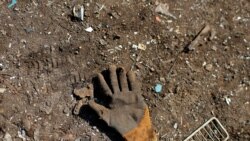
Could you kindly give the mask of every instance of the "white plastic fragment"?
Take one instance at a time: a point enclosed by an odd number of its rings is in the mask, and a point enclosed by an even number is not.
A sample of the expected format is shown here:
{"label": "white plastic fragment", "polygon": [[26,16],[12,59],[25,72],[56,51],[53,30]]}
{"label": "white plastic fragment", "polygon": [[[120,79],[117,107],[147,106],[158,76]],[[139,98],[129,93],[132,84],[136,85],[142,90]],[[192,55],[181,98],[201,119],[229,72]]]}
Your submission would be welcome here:
{"label": "white plastic fragment", "polygon": [[231,99],[227,97],[225,97],[225,100],[228,105],[230,105],[231,101]]}
{"label": "white plastic fragment", "polygon": [[89,27],[85,29],[85,31],[90,32],[94,31],[93,30],[93,28],[91,27]]}
{"label": "white plastic fragment", "polygon": [[73,7],[73,16],[81,20],[82,22],[84,19],[84,7],[81,5],[77,5]]}

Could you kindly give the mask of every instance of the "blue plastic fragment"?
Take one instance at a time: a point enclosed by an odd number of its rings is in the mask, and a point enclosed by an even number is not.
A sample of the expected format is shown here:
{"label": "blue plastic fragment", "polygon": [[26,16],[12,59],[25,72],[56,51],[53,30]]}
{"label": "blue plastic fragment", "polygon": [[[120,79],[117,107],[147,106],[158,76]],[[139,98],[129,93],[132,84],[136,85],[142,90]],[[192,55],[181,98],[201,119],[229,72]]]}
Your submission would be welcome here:
{"label": "blue plastic fragment", "polygon": [[10,4],[9,3],[8,8],[12,8],[17,2],[17,0],[12,0]]}
{"label": "blue plastic fragment", "polygon": [[162,90],[162,85],[160,84],[156,84],[155,88],[154,89],[156,93],[160,93]]}

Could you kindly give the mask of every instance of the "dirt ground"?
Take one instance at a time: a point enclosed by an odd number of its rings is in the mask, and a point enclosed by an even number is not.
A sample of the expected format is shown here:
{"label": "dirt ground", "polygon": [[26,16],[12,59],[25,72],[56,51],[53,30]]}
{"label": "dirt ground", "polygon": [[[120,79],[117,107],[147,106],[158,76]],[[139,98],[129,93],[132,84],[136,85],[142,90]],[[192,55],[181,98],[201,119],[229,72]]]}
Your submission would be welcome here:
{"label": "dirt ground", "polygon": [[[73,90],[77,87],[82,87],[98,73],[104,70],[112,63],[135,71],[143,86],[143,96],[150,109],[152,120],[160,140],[183,140],[207,120],[214,116],[218,118],[229,133],[231,141],[245,141],[250,140],[250,24],[250,0],[244,0],[185,0],[175,1],[169,0],[162,1],[143,0],[139,1],[123,0],[17,0],[17,4],[12,8],[8,8],[7,0],[0,0],[0,86],[1,90],[0,97],[0,139],[10,140],[10,136],[14,141],[29,140],[41,141],[58,140],[92,141],[107,140],[119,140],[120,136],[103,122],[97,116],[88,106],[83,106],[78,116],[73,114],[74,107],[79,99],[73,95]],[[208,34],[199,40],[194,50],[188,52],[186,48],[204,26],[209,24],[214,34],[212,40]],[[72,16],[73,5],[82,4],[85,10],[84,20],[81,21]],[[159,3],[168,4],[169,8],[169,15],[163,15],[156,13],[155,9]],[[153,89],[156,84],[163,84],[163,92],[155,93]],[[85,29],[92,26],[93,31],[88,33]]]}

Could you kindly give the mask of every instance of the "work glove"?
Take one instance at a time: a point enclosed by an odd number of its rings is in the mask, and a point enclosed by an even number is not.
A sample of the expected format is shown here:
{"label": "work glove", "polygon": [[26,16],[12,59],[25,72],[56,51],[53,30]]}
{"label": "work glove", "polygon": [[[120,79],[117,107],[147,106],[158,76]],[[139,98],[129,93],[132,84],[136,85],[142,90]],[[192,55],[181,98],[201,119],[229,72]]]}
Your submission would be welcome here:
{"label": "work glove", "polygon": [[136,77],[134,72],[130,71],[127,74],[123,68],[118,69],[113,65],[109,67],[110,78],[111,84],[111,88],[110,88],[103,75],[99,73],[98,78],[101,87],[104,92],[100,94],[103,94],[111,98],[111,102],[106,106],[100,104],[93,100],[89,100],[89,106],[95,111],[96,111],[100,118],[104,120],[107,124],[115,129],[123,136],[126,141],[156,141],[157,139],[156,135],[152,126],[149,114],[149,110],[141,94],[142,94],[139,83],[137,82]]}

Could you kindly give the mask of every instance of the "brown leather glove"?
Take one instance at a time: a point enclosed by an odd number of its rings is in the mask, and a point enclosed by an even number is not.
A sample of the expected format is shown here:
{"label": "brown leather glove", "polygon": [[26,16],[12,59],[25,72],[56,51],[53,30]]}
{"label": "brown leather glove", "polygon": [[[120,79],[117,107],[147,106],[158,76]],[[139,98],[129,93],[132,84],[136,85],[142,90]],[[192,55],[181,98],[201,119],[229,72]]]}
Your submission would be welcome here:
{"label": "brown leather glove", "polygon": [[101,86],[104,92],[103,93],[111,98],[111,102],[108,107],[106,107],[97,103],[93,100],[90,101],[89,104],[92,109],[95,110],[100,117],[102,119],[110,126],[114,128],[128,141],[156,141],[157,139],[156,135],[152,127],[148,108],[146,104],[143,99],[141,90],[139,84],[136,79],[134,72],[130,71],[126,74],[126,73],[122,67],[117,77],[117,68],[114,66],[110,66],[109,71],[110,72],[111,88],[109,87],[102,74],[98,74],[98,78]]}

